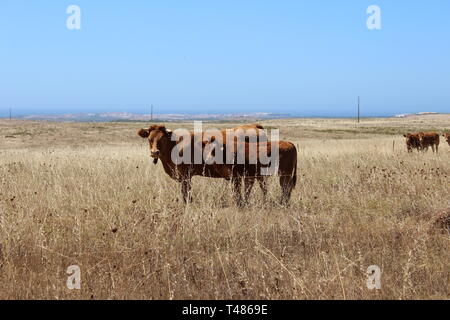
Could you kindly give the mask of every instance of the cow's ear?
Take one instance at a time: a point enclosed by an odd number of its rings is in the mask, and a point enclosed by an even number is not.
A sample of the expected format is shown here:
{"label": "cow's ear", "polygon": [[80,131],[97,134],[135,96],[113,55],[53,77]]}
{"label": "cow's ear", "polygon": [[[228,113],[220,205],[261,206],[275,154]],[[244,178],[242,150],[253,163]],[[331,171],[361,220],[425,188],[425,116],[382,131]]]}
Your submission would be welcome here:
{"label": "cow's ear", "polygon": [[150,134],[150,131],[147,129],[141,129],[138,131],[138,135],[143,138],[148,138]]}
{"label": "cow's ear", "polygon": [[217,137],[213,136],[210,138],[210,141],[211,143],[215,142],[216,138]]}

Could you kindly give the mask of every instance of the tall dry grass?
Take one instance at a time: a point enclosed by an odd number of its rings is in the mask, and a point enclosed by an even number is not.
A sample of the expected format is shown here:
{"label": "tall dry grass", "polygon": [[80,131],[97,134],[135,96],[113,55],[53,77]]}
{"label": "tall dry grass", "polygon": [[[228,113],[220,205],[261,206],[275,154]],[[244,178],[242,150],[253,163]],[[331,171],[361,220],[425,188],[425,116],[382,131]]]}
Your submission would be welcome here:
{"label": "tall dry grass", "polygon": [[[196,177],[193,181],[194,202],[186,207],[180,200],[180,186],[165,175],[160,165],[151,165],[146,142],[136,138],[134,142],[70,147],[44,145],[28,149],[15,148],[0,151],[0,298],[7,299],[327,299],[450,299],[450,234],[431,226],[436,216],[450,207],[450,147],[442,146],[440,154],[407,154],[402,139],[387,137],[368,139],[313,139],[296,141],[299,147],[299,180],[288,209],[277,204],[280,189],[275,178],[270,179],[268,200],[264,201],[256,184],[250,206],[243,209],[234,207],[229,186],[225,181]],[[366,288],[367,268],[376,264],[382,269],[381,290],[370,291]],[[82,279],[81,290],[68,290],[66,268],[71,265],[80,265]]]}

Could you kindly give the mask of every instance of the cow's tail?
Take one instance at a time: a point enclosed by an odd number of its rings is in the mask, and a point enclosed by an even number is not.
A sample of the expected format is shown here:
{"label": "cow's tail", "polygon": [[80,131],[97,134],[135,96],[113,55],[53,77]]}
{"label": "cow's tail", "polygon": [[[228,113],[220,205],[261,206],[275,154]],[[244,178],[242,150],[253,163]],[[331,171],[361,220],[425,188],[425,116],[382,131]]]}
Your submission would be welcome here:
{"label": "cow's tail", "polygon": [[298,153],[296,147],[294,146],[295,155],[294,168],[292,179],[292,187],[295,188],[297,181],[297,161]]}
{"label": "cow's tail", "polygon": [[295,165],[293,179],[293,187],[295,187],[297,182],[297,161],[295,161]]}

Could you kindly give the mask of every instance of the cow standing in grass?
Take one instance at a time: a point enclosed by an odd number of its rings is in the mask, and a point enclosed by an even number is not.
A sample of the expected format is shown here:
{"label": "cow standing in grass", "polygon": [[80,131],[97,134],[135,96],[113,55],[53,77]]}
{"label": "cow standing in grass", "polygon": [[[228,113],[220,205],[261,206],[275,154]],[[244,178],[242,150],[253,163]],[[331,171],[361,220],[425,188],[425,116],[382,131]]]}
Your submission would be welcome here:
{"label": "cow standing in grass", "polygon": [[446,142],[450,145],[450,133],[444,133],[443,136]]}
{"label": "cow standing in grass", "polygon": [[[202,176],[212,178],[224,178],[221,174],[217,172],[214,166],[206,164],[203,159],[203,155],[202,142],[204,138],[204,132],[195,133],[193,132],[187,132],[187,137],[178,137],[170,130],[164,126],[154,125],[147,129],[140,129],[137,134],[143,138],[148,139],[150,147],[150,155],[154,160],[155,165],[159,160],[162,164],[165,172],[173,179],[181,183],[183,199],[185,203],[192,200],[191,192],[192,184],[191,180],[193,176]],[[257,125],[248,125],[237,127],[233,129],[238,136],[245,136],[246,139],[255,135],[256,141],[265,141],[267,138],[262,126]],[[187,161],[179,163],[174,159],[179,157],[187,156]],[[224,142],[226,139],[226,131],[222,130],[219,135]],[[201,155],[201,159],[195,159],[195,155]]]}
{"label": "cow standing in grass", "polygon": [[440,138],[438,133],[434,132],[421,132],[417,135],[419,135],[419,139],[421,148],[424,151],[428,151],[429,147],[431,147],[433,152],[438,152],[438,150],[440,142]]}
{"label": "cow standing in grass", "polygon": [[[223,176],[232,180],[234,191],[234,197],[237,205],[241,206],[248,203],[250,193],[256,179],[262,186],[266,185],[266,180],[269,175],[278,175],[282,193],[280,203],[283,205],[287,205],[297,181],[297,150],[294,144],[285,141],[253,143],[234,141],[234,145],[231,149],[225,145],[214,139],[208,141],[204,141],[204,147],[206,155],[206,162],[213,162],[216,170]],[[242,199],[240,191],[242,178],[244,181],[244,199]],[[265,197],[267,191],[264,186],[263,192]],[[214,163],[218,158],[221,163]],[[220,150],[220,155],[217,154],[217,150]]]}
{"label": "cow standing in grass", "polygon": [[416,150],[419,151],[423,148],[421,148],[420,137],[418,133],[414,134],[410,133],[408,133],[403,136],[406,138],[406,146],[409,153],[413,152],[414,149],[418,149]]}

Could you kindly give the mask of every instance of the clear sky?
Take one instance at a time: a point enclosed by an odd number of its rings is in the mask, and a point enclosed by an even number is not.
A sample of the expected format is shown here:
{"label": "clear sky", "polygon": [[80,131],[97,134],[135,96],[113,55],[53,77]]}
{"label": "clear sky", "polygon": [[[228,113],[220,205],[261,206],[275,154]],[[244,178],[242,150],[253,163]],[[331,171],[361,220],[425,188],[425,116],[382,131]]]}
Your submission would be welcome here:
{"label": "clear sky", "polygon": [[[241,1],[225,0],[210,1],[134,0],[130,1],[74,0],[0,0],[0,116],[5,116],[10,106],[17,113],[117,112],[149,113],[149,104],[154,104],[156,113],[182,113],[271,112],[313,116],[342,116],[354,114],[358,94],[362,97],[363,112],[367,115],[384,115],[425,111],[450,112],[450,1],[446,0],[349,0]],[[71,3],[81,7],[81,30],[68,30],[66,9]],[[371,4],[381,7],[381,30],[370,30],[366,27],[367,9]]]}

